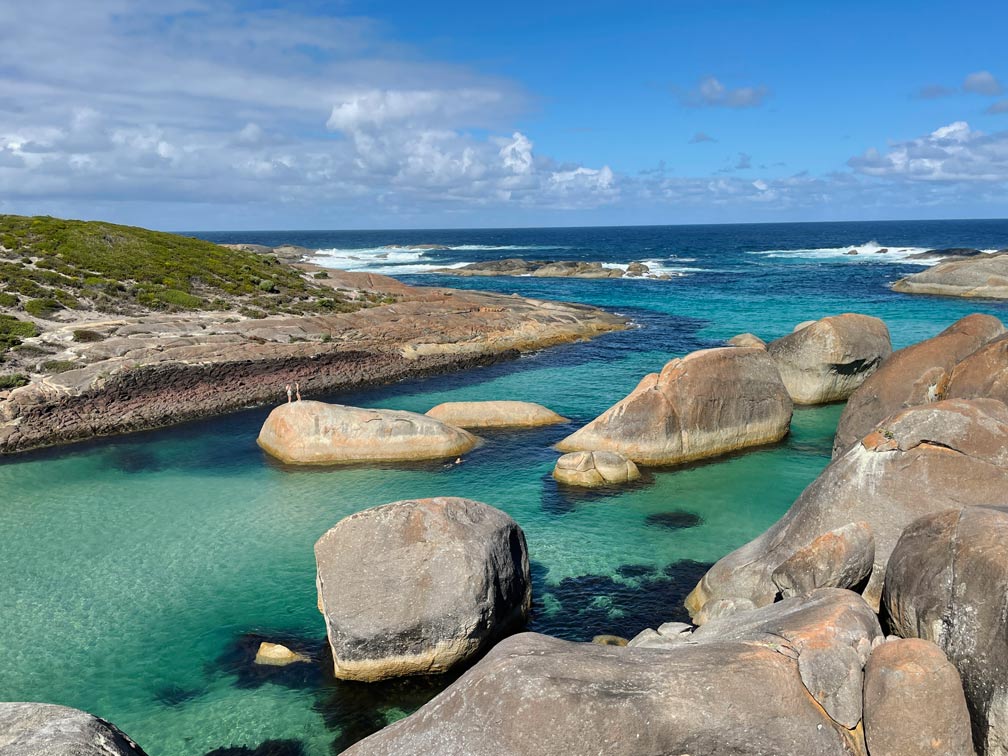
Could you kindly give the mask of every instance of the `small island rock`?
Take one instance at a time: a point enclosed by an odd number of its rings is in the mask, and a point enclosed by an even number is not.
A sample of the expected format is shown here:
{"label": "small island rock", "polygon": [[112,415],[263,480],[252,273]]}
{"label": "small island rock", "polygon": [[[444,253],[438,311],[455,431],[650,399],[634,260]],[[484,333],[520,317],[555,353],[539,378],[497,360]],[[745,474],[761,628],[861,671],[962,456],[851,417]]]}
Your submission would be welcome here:
{"label": "small island rock", "polygon": [[476,446],[477,438],[465,431],[424,415],[402,411],[359,408],[306,400],[281,404],[272,411],[263,425],[257,440],[260,447],[275,458],[289,464],[325,464],[382,461],[403,461],[450,458],[464,453]]}
{"label": "small island rock", "polygon": [[566,422],[567,419],[539,404],[521,401],[472,401],[470,402],[448,402],[437,405],[426,413],[427,416],[456,427],[473,429],[515,427],[538,427]]}
{"label": "small island rock", "polygon": [[408,675],[441,673],[478,655],[500,637],[523,626],[531,606],[531,585],[526,544],[522,530],[510,516],[483,503],[450,497],[397,502],[358,512],[338,522],[315,545],[319,607],[324,615],[337,678],[370,681]]}
{"label": "small island rock", "polygon": [[661,373],[646,376],[632,393],[587,425],[561,441],[556,447],[561,451],[614,451],[642,465],[671,465],[714,456],[745,448],[780,441],[788,432],[792,411],[792,402],[773,362],[765,350],[756,348],[723,347],[698,351],[667,363]]}
{"label": "small island rock", "polygon": [[976,255],[947,260],[933,267],[902,279],[891,285],[894,291],[911,294],[921,294],[976,298],[1008,299],[1008,254],[983,254],[975,250]]}
{"label": "small island rock", "polygon": [[598,451],[594,452],[571,452],[559,458],[553,471],[553,478],[563,484],[590,488],[627,483],[640,478],[640,472],[634,462],[615,452]]}

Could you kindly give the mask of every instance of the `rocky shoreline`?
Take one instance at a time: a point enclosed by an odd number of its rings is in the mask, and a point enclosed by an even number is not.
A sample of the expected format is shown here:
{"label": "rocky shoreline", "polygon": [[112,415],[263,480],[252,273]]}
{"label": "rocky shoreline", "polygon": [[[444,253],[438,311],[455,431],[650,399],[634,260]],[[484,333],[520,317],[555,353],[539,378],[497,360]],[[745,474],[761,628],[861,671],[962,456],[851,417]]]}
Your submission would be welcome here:
{"label": "rocky shoreline", "polygon": [[[99,319],[99,313],[83,313],[74,321],[47,324],[47,330],[24,343],[47,349],[47,364],[60,367],[60,372],[34,372],[26,386],[0,391],[0,454],[164,426],[260,404],[283,401],[285,385],[298,383],[303,394],[315,396],[483,365],[553,345],[591,338],[627,326],[626,319],[590,307],[495,294],[408,286],[385,276],[329,271],[318,281],[350,296],[384,295],[390,303],[346,313],[254,319],[213,312]],[[324,270],[304,263],[298,267],[311,275]],[[85,342],[76,339],[84,329],[90,334]]]}

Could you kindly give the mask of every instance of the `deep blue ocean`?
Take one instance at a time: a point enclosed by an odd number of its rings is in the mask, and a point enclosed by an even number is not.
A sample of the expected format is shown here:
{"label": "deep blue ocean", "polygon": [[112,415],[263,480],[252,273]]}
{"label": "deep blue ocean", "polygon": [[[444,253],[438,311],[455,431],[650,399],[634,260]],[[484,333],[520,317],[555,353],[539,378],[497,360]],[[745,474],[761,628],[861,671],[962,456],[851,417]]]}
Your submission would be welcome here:
{"label": "deep blue ocean", "polygon": [[[206,232],[192,234],[212,241],[299,245],[321,251],[314,261],[335,267],[384,273],[414,284],[476,288],[598,305],[630,316],[635,328],[475,370],[322,398],[348,404],[424,411],[445,400],[521,399],[539,402],[572,419],[569,424],[544,429],[485,433],[486,442],[460,465],[292,470],[268,461],[254,441],[269,406],[163,430],[29,454],[0,462],[0,524],[6,536],[0,567],[0,612],[5,630],[0,699],[50,701],[87,709],[118,724],[153,756],[330,755],[415,709],[450,681],[444,678],[367,685],[336,682],[322,664],[270,670],[250,664],[259,640],[272,639],[324,656],[324,625],[315,605],[313,542],[339,519],[360,509],[405,498],[455,494],[481,500],[508,511],[524,528],[533,565],[534,603],[531,629],[577,641],[605,633],[631,636],[645,627],[684,617],[681,601],[709,564],[770,526],[828,463],[840,405],[795,410],[791,435],[779,445],[690,466],[649,471],[639,486],[577,495],[558,487],[551,478],[555,442],[606,409],[668,360],[748,330],[767,340],[786,334],[800,321],[853,310],[885,319],[896,349],[935,334],[969,312],[983,311],[1008,319],[1008,303],[897,295],[888,284],[923,267],[908,256],[939,247],[1008,248],[1008,220],[489,230]],[[461,278],[430,273],[433,269],[504,257],[594,261],[621,267],[638,260],[666,279]]]}

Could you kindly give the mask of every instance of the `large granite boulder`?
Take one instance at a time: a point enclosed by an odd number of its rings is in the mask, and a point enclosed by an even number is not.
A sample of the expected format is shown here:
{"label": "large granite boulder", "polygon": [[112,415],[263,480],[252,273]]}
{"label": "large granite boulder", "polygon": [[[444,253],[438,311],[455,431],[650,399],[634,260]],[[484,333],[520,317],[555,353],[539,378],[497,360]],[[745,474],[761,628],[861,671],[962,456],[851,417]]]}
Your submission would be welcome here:
{"label": "large granite boulder", "polygon": [[969,715],[958,671],[934,643],[918,639],[896,639],[880,644],[869,657],[864,674],[864,732],[870,756],[974,756]]}
{"label": "large granite boulder", "polygon": [[848,524],[819,536],[805,546],[798,549],[771,573],[771,578],[784,598],[805,593],[819,587],[857,588],[870,576],[874,565],[875,551],[874,536],[870,526],[865,521]]}
{"label": "large granite boulder", "polygon": [[595,452],[574,452],[560,456],[552,473],[553,478],[563,484],[582,487],[594,488],[610,485],[619,485],[639,479],[641,474],[634,462],[615,452],[599,451]]}
{"label": "large granite boulder", "polygon": [[[725,625],[723,633],[658,648],[573,643],[527,632],[502,641],[479,663],[421,709],[351,747],[346,756],[498,756],[502,754],[536,754],[540,756],[583,754],[733,756],[801,755],[806,756],[866,756],[860,732],[832,719],[815,695],[850,706],[849,716],[860,716],[860,671],[880,628],[873,613],[856,594],[830,590],[821,596],[801,597],[788,606],[756,611],[746,627]],[[804,617],[798,603],[811,604]]]}
{"label": "large granite boulder", "polygon": [[983,756],[1005,756],[1008,752],[1008,506],[970,506],[924,516],[908,526],[894,549],[886,573],[883,603],[892,631],[900,636],[924,638],[937,644],[959,671],[973,724],[973,739]]}
{"label": "large granite boulder", "polygon": [[728,346],[743,347],[750,347],[765,348],[767,343],[752,333],[746,332],[734,336],[727,340]]}
{"label": "large granite boulder", "polygon": [[758,348],[724,347],[698,351],[667,363],[661,373],[646,376],[632,393],[587,425],[557,444],[560,451],[613,451],[643,465],[669,465],[715,456],[749,447],[778,441],[788,433],[792,411],[792,402],[773,362],[765,350]]}
{"label": "large granite boulder", "polygon": [[521,401],[473,401],[471,402],[448,402],[440,404],[428,411],[426,415],[453,426],[472,429],[514,427],[538,427],[566,422],[567,419],[539,404]]}
{"label": "large granite boulder", "polygon": [[982,314],[973,314],[958,321],[937,336],[896,352],[851,395],[840,419],[834,443],[834,456],[839,455],[877,427],[884,419],[906,408],[923,404],[944,398],[951,372],[957,363],[992,339],[1004,333],[1006,329],[996,317]]}
{"label": "large granite boulder", "polygon": [[823,318],[786,336],[770,342],[767,347],[794,402],[798,404],[818,404],[846,400],[892,352],[889,332],[884,322],[877,318],[859,314],[848,313],[842,315]]}
{"label": "large granite boulder", "polygon": [[852,523],[866,522],[875,540],[873,567],[863,592],[868,604],[878,607],[887,560],[905,526],[922,515],[956,506],[1002,502],[1008,489],[1008,407],[995,400],[949,400],[909,409],[891,418],[840,457],[834,460],[795,502],[786,514],[762,535],[719,560],[701,580],[685,602],[696,622],[706,603],[723,599],[747,599],[760,606],[773,602],[781,588],[774,581],[774,572],[811,543],[828,550],[832,540],[819,537]]}
{"label": "large granite boulder", "polygon": [[51,704],[50,703],[0,703],[0,752],[5,756],[146,756],[143,750],[127,736],[112,724],[80,710]]}
{"label": "large granite boulder", "polygon": [[290,464],[326,464],[387,461],[406,461],[449,458],[467,452],[477,444],[478,439],[468,432],[424,415],[403,411],[358,408],[307,400],[286,403],[275,408],[267,418],[257,439],[258,445],[273,457]]}
{"label": "large granite boulder", "polygon": [[1008,254],[1002,252],[998,254],[982,254],[968,257],[964,259],[952,259],[897,281],[892,287],[894,291],[911,294],[925,294],[977,298],[1008,299]]}
{"label": "large granite boulder", "polygon": [[992,340],[959,362],[953,369],[949,378],[946,396],[950,398],[992,398],[1008,403],[1008,334],[1004,334]]}
{"label": "large granite boulder", "polygon": [[338,522],[315,545],[319,609],[324,615],[337,678],[370,681],[407,675],[440,673],[481,653],[498,638],[523,626],[531,606],[531,584],[524,532],[510,516],[488,505],[465,499],[447,497],[398,502],[358,512]]}

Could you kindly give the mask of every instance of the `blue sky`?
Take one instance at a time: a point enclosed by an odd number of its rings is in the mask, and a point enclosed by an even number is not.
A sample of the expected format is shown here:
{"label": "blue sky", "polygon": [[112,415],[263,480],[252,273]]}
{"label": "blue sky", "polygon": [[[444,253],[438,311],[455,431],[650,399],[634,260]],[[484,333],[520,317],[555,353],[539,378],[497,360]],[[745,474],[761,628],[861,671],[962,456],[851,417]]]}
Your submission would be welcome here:
{"label": "blue sky", "polygon": [[977,217],[1008,216],[1008,56],[1004,55],[1007,3],[867,2],[548,3],[374,2],[235,3],[181,0],[142,3],[129,0],[17,0],[0,8],[0,211],[97,218],[171,229],[447,227]]}

